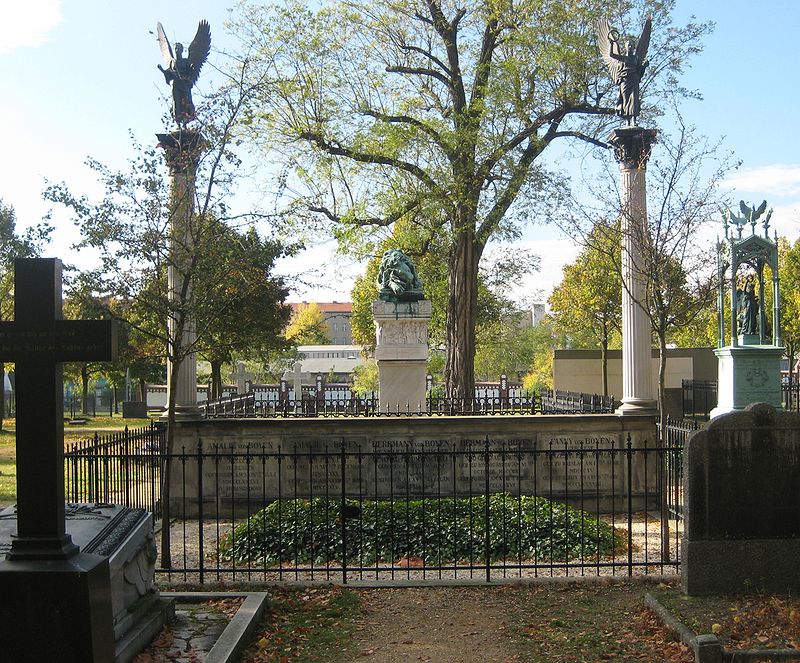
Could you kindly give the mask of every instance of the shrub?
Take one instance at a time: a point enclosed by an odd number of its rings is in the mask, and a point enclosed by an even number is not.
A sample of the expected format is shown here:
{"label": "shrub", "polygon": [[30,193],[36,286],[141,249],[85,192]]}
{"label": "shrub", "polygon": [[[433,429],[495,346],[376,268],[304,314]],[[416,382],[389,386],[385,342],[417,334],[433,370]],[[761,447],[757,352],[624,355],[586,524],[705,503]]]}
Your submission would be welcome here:
{"label": "shrub", "polygon": [[[482,561],[486,553],[486,496],[464,498],[449,497],[414,500],[346,500],[344,528],[348,563],[372,564],[392,561],[402,557],[420,557],[430,566],[465,561]],[[560,561],[578,558],[598,558],[624,544],[610,526],[587,513],[541,497],[520,496],[501,493],[489,496],[489,547],[491,560],[513,559],[518,560]],[[322,498],[275,501],[240,524],[220,541],[220,555],[224,559],[271,565],[283,562],[318,564],[343,558],[342,500]]]}

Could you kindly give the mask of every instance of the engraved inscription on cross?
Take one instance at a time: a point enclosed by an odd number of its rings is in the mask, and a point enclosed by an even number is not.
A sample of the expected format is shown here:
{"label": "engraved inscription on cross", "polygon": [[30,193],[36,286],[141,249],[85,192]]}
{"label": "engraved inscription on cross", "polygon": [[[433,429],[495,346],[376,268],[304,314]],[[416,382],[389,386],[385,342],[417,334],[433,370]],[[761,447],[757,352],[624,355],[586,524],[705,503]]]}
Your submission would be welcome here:
{"label": "engraved inscription on cross", "polygon": [[107,361],[116,357],[116,330],[112,321],[62,320],[62,265],[59,259],[36,258],[15,260],[15,321],[0,321],[0,361],[14,361],[16,369],[17,536],[13,538],[7,559],[64,559],[79,551],[65,530],[63,411],[63,384],[62,361]]}

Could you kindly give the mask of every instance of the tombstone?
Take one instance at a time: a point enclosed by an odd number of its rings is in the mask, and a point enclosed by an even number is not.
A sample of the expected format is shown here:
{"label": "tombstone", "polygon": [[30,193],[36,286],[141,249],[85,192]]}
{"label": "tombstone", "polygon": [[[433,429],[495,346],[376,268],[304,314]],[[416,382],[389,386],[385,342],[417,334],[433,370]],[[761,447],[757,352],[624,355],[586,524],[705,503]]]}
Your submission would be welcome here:
{"label": "tombstone", "polygon": [[291,375],[293,385],[295,406],[299,407],[302,401],[303,392],[302,391],[302,380],[303,374],[302,369],[302,365],[300,361],[295,361],[293,365],[293,371]]}
{"label": "tombstone", "polygon": [[148,410],[147,403],[143,401],[123,401],[123,419],[132,419],[130,418],[140,419],[148,417]]}
{"label": "tombstone", "polygon": [[247,371],[244,362],[239,361],[236,365],[236,371],[231,372],[230,378],[236,385],[238,395],[243,395],[249,392],[248,384],[252,381],[253,375],[251,372]]}
{"label": "tombstone", "polygon": [[[65,525],[62,361],[108,361],[116,355],[116,335],[111,321],[62,321],[61,288],[61,262],[56,259],[17,259],[16,266],[15,322],[0,322],[0,360],[16,362],[17,392],[17,507],[0,515],[4,527],[8,529],[5,561],[0,562],[0,630],[4,660],[91,663],[104,663],[115,658],[114,603],[109,556],[80,551],[76,541],[93,551],[92,543],[113,550],[125,542],[106,538],[100,529],[86,542],[88,530],[74,540]],[[124,513],[131,510],[121,509],[119,518],[131,519]]]}
{"label": "tombstone", "polygon": [[786,593],[800,593],[800,575],[797,566],[800,552],[800,414],[779,411],[767,403],[756,403],[741,411],[721,415],[689,438],[684,451],[684,487],[686,516],[683,541],[682,564],[683,590],[690,595],[701,595],[764,591]]}

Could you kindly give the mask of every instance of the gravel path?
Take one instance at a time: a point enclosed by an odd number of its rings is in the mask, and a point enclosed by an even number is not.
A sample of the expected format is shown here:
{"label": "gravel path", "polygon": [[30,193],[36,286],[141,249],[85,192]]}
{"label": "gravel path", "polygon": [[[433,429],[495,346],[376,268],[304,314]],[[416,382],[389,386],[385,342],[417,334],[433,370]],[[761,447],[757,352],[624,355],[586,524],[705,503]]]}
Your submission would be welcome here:
{"label": "gravel path", "polygon": [[383,589],[362,591],[362,616],[353,641],[361,657],[370,663],[397,663],[411,661],[434,661],[438,663],[495,663],[521,660],[515,651],[520,649],[503,619],[503,611],[497,609],[496,592],[473,588],[422,588],[418,589]]}

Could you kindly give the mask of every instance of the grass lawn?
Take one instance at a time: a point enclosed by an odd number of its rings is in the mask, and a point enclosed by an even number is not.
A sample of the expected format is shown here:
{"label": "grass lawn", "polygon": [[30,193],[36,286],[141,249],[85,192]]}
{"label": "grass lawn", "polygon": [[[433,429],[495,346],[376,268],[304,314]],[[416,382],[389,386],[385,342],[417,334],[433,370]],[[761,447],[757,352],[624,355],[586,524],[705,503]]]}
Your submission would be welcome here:
{"label": "grass lawn", "polygon": [[16,473],[15,450],[15,431],[5,429],[0,432],[0,506],[6,506],[15,502],[16,496]]}
{"label": "grass lawn", "polygon": [[[14,503],[16,499],[16,463],[15,459],[16,427],[16,422],[14,418],[5,418],[3,422],[3,428],[0,432],[0,508]],[[64,434],[65,446],[92,437],[96,431],[101,435],[122,431],[127,425],[130,429],[150,426],[151,419],[123,419],[120,414],[114,417],[102,416],[90,418],[84,423],[72,425],[65,420],[64,427]]]}

